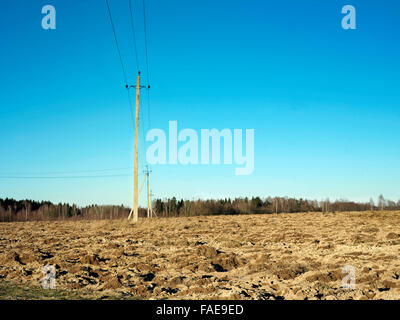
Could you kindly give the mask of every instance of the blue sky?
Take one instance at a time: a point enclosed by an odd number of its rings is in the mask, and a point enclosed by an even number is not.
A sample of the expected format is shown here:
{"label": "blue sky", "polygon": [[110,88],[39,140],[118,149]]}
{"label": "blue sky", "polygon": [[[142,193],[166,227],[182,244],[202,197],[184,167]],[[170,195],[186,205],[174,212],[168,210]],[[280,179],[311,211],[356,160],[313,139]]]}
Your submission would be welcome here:
{"label": "blue sky", "polygon": [[[255,129],[255,171],[249,176],[234,176],[234,165],[155,165],[151,167],[151,187],[156,197],[208,198],[246,196],[289,196],[331,200],[344,198],[365,202],[380,195],[396,200],[400,198],[399,144],[400,92],[399,88],[400,56],[399,34],[400,26],[400,4],[396,1],[372,1],[218,0],[152,0],[146,1],[151,99],[150,110],[143,92],[140,134],[154,127],[168,131],[168,120],[178,120],[178,129]],[[16,0],[1,2],[0,19],[1,48],[0,53],[0,151],[0,176],[50,176],[123,175],[116,177],[69,179],[0,179],[0,197],[68,202],[84,205],[92,203],[130,205],[133,191],[131,172],[133,153],[133,129],[126,91],[105,3],[100,0],[71,1],[61,0]],[[136,70],[129,19],[128,0],[109,0],[129,80],[134,81]],[[140,68],[146,83],[142,12],[141,1],[133,0]],[[57,30],[41,29],[41,7],[47,4],[55,6],[57,13]],[[341,29],[341,7],[352,4],[357,9],[357,30]],[[142,152],[140,174],[146,161]]]}

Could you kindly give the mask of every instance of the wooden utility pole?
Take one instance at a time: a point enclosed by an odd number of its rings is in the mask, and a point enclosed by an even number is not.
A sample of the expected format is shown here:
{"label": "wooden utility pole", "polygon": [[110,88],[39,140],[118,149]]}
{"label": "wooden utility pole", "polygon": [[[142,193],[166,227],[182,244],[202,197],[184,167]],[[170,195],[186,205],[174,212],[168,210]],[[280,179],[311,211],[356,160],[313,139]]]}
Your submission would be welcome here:
{"label": "wooden utility pole", "polygon": [[[134,182],[133,189],[134,187],[133,203],[133,207],[128,218],[129,220],[133,212],[133,223],[138,222],[138,138],[139,106],[140,83],[140,70],[137,75],[136,88],[136,96],[135,119],[135,128],[134,151]],[[128,90],[129,90],[128,84],[127,86]]]}
{"label": "wooden utility pole", "polygon": [[136,98],[135,119],[135,143],[134,148],[135,146],[134,167],[134,206],[133,208],[134,212],[133,221],[135,224],[138,220],[138,134],[139,112],[139,105],[140,83],[140,71],[137,76],[136,89]]}
{"label": "wooden utility pole", "polygon": [[134,184],[133,207],[128,217],[128,220],[131,219],[132,212],[133,214],[132,224],[138,222],[138,196],[140,191],[138,189],[138,152],[139,140],[138,138],[139,132],[138,128],[139,124],[139,96],[141,88],[145,88],[150,89],[150,86],[140,86],[140,71],[138,71],[136,86],[129,86],[127,83],[126,87],[127,89],[134,88],[136,89],[136,96],[135,119],[135,126],[134,155]]}
{"label": "wooden utility pole", "polygon": [[133,195],[133,223],[137,223],[139,219],[138,202],[138,173],[139,151],[139,103],[140,83],[140,70],[136,78],[136,98],[135,121],[135,157],[133,177],[133,190],[134,188]]}

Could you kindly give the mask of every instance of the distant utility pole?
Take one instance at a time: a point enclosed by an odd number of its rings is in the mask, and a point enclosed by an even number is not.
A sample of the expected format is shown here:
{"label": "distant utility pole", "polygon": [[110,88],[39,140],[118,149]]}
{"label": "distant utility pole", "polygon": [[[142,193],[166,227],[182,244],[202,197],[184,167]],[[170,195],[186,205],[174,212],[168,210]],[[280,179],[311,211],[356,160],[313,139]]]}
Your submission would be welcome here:
{"label": "distant utility pole", "polygon": [[128,219],[130,219],[133,212],[133,223],[138,222],[138,136],[139,132],[138,128],[139,124],[139,97],[141,88],[150,88],[150,86],[146,87],[147,86],[140,86],[140,70],[137,76],[136,86],[128,86],[128,83],[125,87],[129,90],[131,88],[136,88],[136,96],[135,119],[135,128],[134,151],[134,184],[133,207],[129,215]]}
{"label": "distant utility pole", "polygon": [[151,217],[150,216],[150,212],[149,199],[149,175],[148,166],[146,169],[147,173],[146,171],[147,181],[147,218]]}
{"label": "distant utility pole", "polygon": [[145,174],[146,172],[147,186],[147,218],[150,218],[151,216],[150,200],[149,197],[150,197],[149,190],[149,173],[152,172],[148,170],[148,166],[146,166],[146,170]]}
{"label": "distant utility pole", "polygon": [[156,213],[154,212],[153,212],[152,207],[152,199],[153,195],[154,195],[152,191],[151,191],[149,196],[150,198],[150,210],[151,218],[153,218],[153,214],[154,213],[155,216],[157,217]]}

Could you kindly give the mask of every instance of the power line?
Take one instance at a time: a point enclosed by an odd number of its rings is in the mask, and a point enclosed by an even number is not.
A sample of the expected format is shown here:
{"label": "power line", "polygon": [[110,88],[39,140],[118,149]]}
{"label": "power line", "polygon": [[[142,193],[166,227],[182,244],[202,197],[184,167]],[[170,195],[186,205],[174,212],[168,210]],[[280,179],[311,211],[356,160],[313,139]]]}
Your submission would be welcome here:
{"label": "power line", "polygon": [[133,39],[134,49],[136,60],[137,69],[139,72],[139,63],[137,50],[136,39],[134,24],[132,9],[132,5],[131,0],[129,0],[130,17],[132,33],[133,35]]}
{"label": "power line", "polygon": [[109,16],[109,17],[113,32],[117,50],[118,52],[121,65],[125,82],[126,85],[128,85],[127,75],[125,69],[120,49],[118,42],[114,24],[112,17],[111,11],[110,9],[108,0],[105,0],[107,5]]}
{"label": "power line", "polygon": [[49,175],[68,174],[85,173],[94,173],[105,172],[116,171],[127,170],[131,169],[128,167],[124,167],[126,168],[113,168],[107,169],[87,170],[83,170],[65,171],[61,171],[43,172],[29,173],[25,172],[13,173],[9,173],[6,175],[21,175],[21,174],[29,176],[33,176],[38,175],[42,176]]}
{"label": "power line", "polygon": [[[145,148],[146,144],[146,137],[145,132],[151,129],[151,120],[149,109],[150,111],[150,98],[149,89],[147,88],[146,87],[147,95],[146,99],[141,100],[143,101],[145,100],[147,101],[142,104],[143,105],[147,104],[147,109],[144,117],[144,112],[141,110],[145,108],[140,108],[140,111],[141,115],[139,120],[141,120],[142,138],[143,147]],[[142,158],[142,164],[143,168],[145,167],[144,160],[146,163],[146,165],[150,165],[143,159],[145,156],[144,154]],[[147,117],[147,125],[145,120],[145,115]],[[147,127],[147,130],[145,130],[145,127]]]}
{"label": "power line", "polygon": [[131,176],[131,174],[121,174],[117,175],[100,175],[80,176],[0,176],[0,179],[81,179],[100,178],[105,178],[120,177],[124,177]]}
{"label": "power line", "polygon": [[[150,91],[150,84],[149,86],[150,80],[149,72],[148,53],[148,44],[146,15],[146,9],[145,0],[142,0],[143,6],[143,13],[144,31],[145,51],[146,62],[147,90],[147,111],[148,123],[148,127],[149,131],[151,129],[150,116],[150,94],[149,89]],[[145,142],[144,140],[144,144],[145,146]]]}
{"label": "power line", "polygon": [[147,107],[148,111],[148,125],[150,131],[151,128],[151,124],[150,109],[150,92],[148,88],[147,90],[147,103],[148,109]]}
{"label": "power line", "polygon": [[148,86],[150,81],[149,76],[148,57],[147,40],[147,35],[146,18],[146,11],[145,0],[142,0],[143,4],[144,26],[144,30],[145,48],[146,62],[147,80],[147,81]]}
{"label": "power line", "polygon": [[[128,80],[126,70],[123,61],[118,41],[116,33],[115,26],[113,21],[111,12],[108,0],[106,0],[107,10],[108,8],[109,17],[113,32],[115,42],[119,57],[122,70],[125,83],[126,87],[128,87]],[[134,123],[134,117],[132,109],[133,108],[132,103],[132,102],[129,90],[127,90],[128,92],[129,106],[132,122]],[[135,51],[136,49],[136,42],[135,44]]]}
{"label": "power line", "polygon": [[[139,122],[143,123],[140,125],[141,129],[142,135],[143,148],[145,148],[145,139],[144,134],[145,136],[144,123],[143,111],[142,109],[144,108],[139,108],[139,114],[140,112],[139,118]],[[143,169],[144,167],[144,157],[142,156],[140,160],[141,160],[142,166]]]}

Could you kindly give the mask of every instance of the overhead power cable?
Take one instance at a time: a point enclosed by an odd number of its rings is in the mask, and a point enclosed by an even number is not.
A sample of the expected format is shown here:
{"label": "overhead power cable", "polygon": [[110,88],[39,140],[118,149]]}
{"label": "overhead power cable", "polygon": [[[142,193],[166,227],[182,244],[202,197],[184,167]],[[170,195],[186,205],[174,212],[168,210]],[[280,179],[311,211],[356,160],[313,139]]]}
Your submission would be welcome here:
{"label": "overhead power cable", "polygon": [[132,5],[132,1],[130,0],[129,1],[130,17],[132,33],[133,37],[133,43],[135,55],[137,68],[138,72],[140,70],[138,57],[136,41],[136,37],[134,23],[133,14]]}
{"label": "overhead power cable", "polygon": [[128,85],[128,81],[127,76],[124,65],[120,49],[118,42],[114,23],[112,17],[111,11],[110,9],[108,0],[106,0],[107,7],[109,15],[109,17],[112,28],[115,41],[117,50],[118,52],[121,65],[125,82],[125,85]]}
{"label": "overhead power cable", "polygon": [[[105,0],[106,2],[107,7],[109,15],[109,17],[113,32],[115,42],[118,53],[121,66],[125,83],[126,86],[128,86],[128,79],[125,67],[123,61],[118,41],[116,33],[115,26],[113,21],[111,12],[108,0]],[[128,92],[129,106],[132,122],[133,124],[134,122],[134,117],[132,107],[133,109],[132,102],[132,101],[129,90],[127,90]]]}
{"label": "overhead power cable", "polygon": [[97,173],[104,172],[119,171],[132,169],[130,167],[127,167],[123,168],[115,168],[105,169],[87,170],[83,170],[65,171],[61,171],[41,172],[29,172],[31,173],[26,172],[0,173],[0,175],[17,176],[21,175],[28,176],[34,176],[38,175],[42,176],[51,175],[65,175],[69,174],[86,173]]}
{"label": "overhead power cable", "polygon": [[148,58],[147,40],[147,34],[146,11],[145,0],[143,0],[143,12],[144,18],[143,16],[144,26],[144,31],[145,49],[146,63],[147,81],[148,86],[150,81],[149,76]]}
{"label": "overhead power cable", "polygon": [[148,86],[147,93],[147,110],[148,124],[149,130],[151,129],[150,114],[150,91],[149,93],[150,83],[149,67],[148,58],[148,43],[147,30],[146,11],[146,7],[145,0],[142,0],[143,6],[143,13],[144,31],[145,51],[146,62],[146,66],[147,88]]}
{"label": "overhead power cable", "polygon": [[120,177],[124,177],[131,176],[131,174],[120,174],[116,175],[100,175],[80,176],[0,176],[0,179],[81,179],[100,178],[105,178]]}

